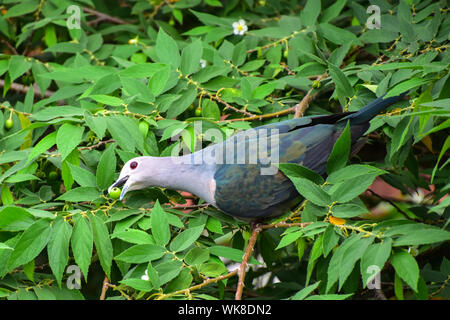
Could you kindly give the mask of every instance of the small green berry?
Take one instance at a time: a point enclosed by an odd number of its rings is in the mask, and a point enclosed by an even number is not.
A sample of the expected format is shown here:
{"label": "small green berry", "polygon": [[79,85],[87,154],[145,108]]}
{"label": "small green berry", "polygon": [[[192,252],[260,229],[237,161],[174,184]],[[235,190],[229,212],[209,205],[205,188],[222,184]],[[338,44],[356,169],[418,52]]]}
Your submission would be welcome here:
{"label": "small green berry", "polygon": [[195,116],[200,117],[202,114],[202,110],[199,106],[195,111]]}
{"label": "small green berry", "polygon": [[145,138],[147,135],[149,128],[149,124],[145,121],[141,121],[139,124],[139,130],[143,136]]}
{"label": "small green berry", "polygon": [[113,187],[115,188],[112,188],[109,194],[112,199],[118,199],[120,197],[121,193],[121,189],[117,187]]}
{"label": "small green berry", "polygon": [[13,126],[13,120],[11,119],[7,119],[5,122],[5,128],[8,130],[12,128]]}
{"label": "small green berry", "polygon": [[55,171],[51,171],[48,175],[48,180],[51,181],[56,181],[58,178],[58,173]]}

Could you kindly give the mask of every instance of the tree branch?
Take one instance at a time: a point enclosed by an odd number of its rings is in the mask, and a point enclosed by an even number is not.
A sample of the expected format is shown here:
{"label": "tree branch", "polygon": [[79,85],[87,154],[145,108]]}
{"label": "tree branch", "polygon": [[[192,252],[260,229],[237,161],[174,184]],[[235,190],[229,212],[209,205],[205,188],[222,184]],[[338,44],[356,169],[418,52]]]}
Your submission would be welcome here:
{"label": "tree branch", "polygon": [[247,248],[243,257],[238,273],[239,277],[238,284],[235,296],[235,300],[241,300],[243,291],[244,283],[248,262],[252,254],[259,233],[262,229],[261,225],[252,226],[254,225],[252,223],[251,225],[252,229],[252,233],[248,243]]}
{"label": "tree branch", "polygon": [[[312,93],[314,89],[314,85],[312,86],[301,101],[293,107],[295,111],[295,113],[294,118],[298,118],[303,116],[305,112],[312,100],[314,100],[318,93],[312,94]],[[327,76],[327,73],[324,73],[316,78],[316,82]]]}
{"label": "tree branch", "polygon": [[[15,83],[11,83],[10,89],[26,94],[30,89],[30,86],[26,86],[21,84]],[[36,83],[35,85],[34,83],[33,87],[35,94],[43,98],[47,98],[51,97],[54,93],[53,91],[48,91],[50,90],[45,91],[42,95],[42,93]],[[0,80],[0,87],[4,87],[5,85],[5,81],[1,79]]]}
{"label": "tree branch", "polygon": [[100,297],[100,300],[105,300],[106,295],[106,291],[108,290],[109,285],[107,276],[105,274],[105,277],[103,281],[102,289]]}

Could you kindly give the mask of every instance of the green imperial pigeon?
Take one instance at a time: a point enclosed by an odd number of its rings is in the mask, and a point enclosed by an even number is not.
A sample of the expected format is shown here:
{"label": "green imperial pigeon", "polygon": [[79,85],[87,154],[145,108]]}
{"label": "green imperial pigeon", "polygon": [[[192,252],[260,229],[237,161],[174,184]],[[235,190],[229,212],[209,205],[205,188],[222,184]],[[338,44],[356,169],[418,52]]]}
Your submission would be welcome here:
{"label": "green imperial pigeon", "polygon": [[119,178],[109,189],[124,185],[119,199],[122,199],[128,191],[154,186],[187,191],[198,196],[225,213],[243,220],[259,220],[280,215],[290,207],[299,195],[291,181],[275,166],[279,163],[292,163],[299,164],[322,175],[326,173],[326,164],[335,143],[349,122],[352,148],[352,153],[356,152],[360,146],[358,139],[369,129],[369,121],[381,111],[403,98],[403,94],[395,97],[378,98],[356,112],[348,112],[330,115],[297,118],[270,124],[247,130],[234,135],[222,142],[213,144],[201,150],[187,155],[170,157],[156,157],[144,156],[131,159],[122,168]]}

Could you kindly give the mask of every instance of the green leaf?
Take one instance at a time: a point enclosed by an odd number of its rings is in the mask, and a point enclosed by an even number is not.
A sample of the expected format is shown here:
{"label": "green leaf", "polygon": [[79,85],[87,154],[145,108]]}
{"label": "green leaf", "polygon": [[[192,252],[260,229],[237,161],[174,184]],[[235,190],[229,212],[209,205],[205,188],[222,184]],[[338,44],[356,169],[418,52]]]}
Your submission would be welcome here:
{"label": "green leaf", "polygon": [[320,281],[317,282],[304,288],[298,292],[292,297],[291,296],[291,300],[303,300],[319,286],[320,282]]}
{"label": "green leaf", "polygon": [[344,130],[339,137],[336,142],[333,148],[329,158],[327,162],[327,173],[329,174],[343,168],[346,164],[349,158],[351,146],[351,141],[349,121],[348,121]]}
{"label": "green leaf", "polygon": [[354,43],[358,42],[358,40],[355,34],[345,29],[340,28],[328,23],[323,23],[318,26],[319,28],[320,34],[326,39],[335,44],[340,45],[344,45],[348,43]]}
{"label": "green leaf", "polygon": [[309,180],[302,178],[292,177],[291,180],[299,193],[307,199],[313,203],[320,206],[326,206],[330,204],[331,200],[329,194],[322,189],[321,187],[314,183]]}
{"label": "green leaf", "polygon": [[349,218],[356,217],[368,212],[369,210],[363,206],[362,206],[355,204],[352,203],[348,204],[341,204],[333,206],[332,211],[332,213],[334,217],[343,218]]}
{"label": "green leaf", "polygon": [[130,243],[139,244],[155,244],[153,237],[149,234],[141,230],[133,229],[126,229],[126,230],[115,232],[112,234],[111,238],[118,238],[122,240]]}
{"label": "green leaf", "polygon": [[102,190],[106,189],[114,182],[114,178],[116,166],[116,159],[114,149],[114,145],[111,145],[103,152],[97,167],[96,174],[96,179],[98,188]]}
{"label": "green leaf", "polygon": [[63,274],[68,262],[69,256],[69,244],[72,233],[72,228],[69,223],[65,221],[62,217],[58,217],[54,222],[52,226],[52,234],[49,241],[47,248],[49,263],[51,269],[57,281],[60,288],[61,288],[61,282]]}
{"label": "green leaf", "polygon": [[105,118],[101,117],[96,117],[92,116],[89,112],[84,112],[84,116],[86,123],[92,131],[96,134],[99,139],[101,139],[104,137],[106,129],[107,129],[107,123]]}
{"label": "green leaf", "polygon": [[54,107],[50,106],[42,109],[34,114],[30,117],[32,118],[39,121],[46,121],[61,117],[82,116],[84,111],[80,108],[71,106],[60,106]]}
{"label": "green leaf", "polygon": [[354,94],[353,88],[344,73],[336,66],[330,63],[328,65],[330,75],[335,85],[338,95],[341,95],[345,97],[352,97]]}
{"label": "green leaf", "polygon": [[96,187],[97,185],[96,181],[96,177],[89,171],[78,166],[68,163],[68,165],[70,168],[73,179],[82,187]]}
{"label": "green leaf", "polygon": [[352,296],[354,294],[326,294],[324,295],[314,295],[307,298],[304,300],[344,300]]}
{"label": "green leaf", "polygon": [[180,261],[176,260],[173,260],[161,263],[160,263],[154,267],[159,276],[159,280],[158,283],[160,286],[164,284],[178,276],[179,273],[181,272],[183,263]]}
{"label": "green leaf", "polygon": [[162,93],[169,79],[170,73],[170,68],[171,67],[167,66],[154,73],[154,75],[150,78],[148,86],[153,95],[156,97]]}
{"label": "green leaf", "polygon": [[366,174],[340,182],[335,185],[330,189],[331,195],[331,199],[340,203],[348,202],[360,195],[363,192],[368,189],[373,182],[376,177],[376,174]]}
{"label": "green leaf", "polygon": [[89,219],[91,223],[93,233],[93,237],[97,253],[99,257],[100,263],[106,275],[110,278],[110,274],[113,256],[113,249],[108,230],[103,220],[97,216],[93,215],[89,215]]}
{"label": "green leaf", "polygon": [[[238,249],[222,246],[213,246],[209,248],[209,252],[214,255],[232,260],[232,261],[241,262],[243,257],[244,253],[243,251]],[[253,258],[251,258],[249,263],[254,264],[260,264],[260,262]]]}
{"label": "green leaf", "polygon": [[435,228],[428,228],[421,230],[417,230],[412,233],[405,234],[394,240],[394,246],[403,246],[407,245],[409,246],[416,245],[420,245],[446,241],[450,240],[450,232],[443,230]]}
{"label": "green leaf", "polygon": [[8,270],[12,270],[19,266],[27,263],[36,257],[44,248],[47,244],[50,239],[51,235],[51,231],[50,222],[48,219],[40,219],[34,223],[26,230],[23,233],[16,244],[8,262]]}
{"label": "green leaf", "polygon": [[347,1],[348,0],[338,0],[333,2],[331,6],[324,8],[320,21],[323,23],[324,22],[328,22],[337,17],[340,13],[344,7]]}
{"label": "green leaf", "polygon": [[202,116],[205,118],[210,118],[216,121],[219,121],[221,115],[220,110],[216,102],[212,101],[208,99],[204,99],[202,102]]}
{"label": "green leaf", "polygon": [[254,90],[252,95],[254,99],[263,99],[267,96],[271,94],[276,88],[278,83],[272,82],[261,85]]}
{"label": "green leaf", "polygon": [[130,263],[144,263],[161,258],[164,254],[166,250],[163,246],[151,244],[139,244],[133,246],[122,252],[122,253],[115,257],[115,260],[118,260]]}
{"label": "green leaf", "polygon": [[295,232],[291,232],[282,237],[278,245],[275,249],[276,250],[277,250],[286,246],[290,244],[295,241],[303,235],[303,231],[301,230]]}
{"label": "green leaf", "polygon": [[308,179],[317,184],[322,184],[324,183],[324,179],[318,174],[316,172],[309,169],[300,165],[293,163],[280,163],[278,166],[280,170],[282,170],[283,173],[290,178],[292,177],[296,177]]}
{"label": "green leaf", "polygon": [[155,49],[156,53],[159,58],[160,62],[171,65],[175,70],[180,64],[180,60],[181,60],[178,47],[175,41],[161,28],[160,28],[157,36]]}
{"label": "green leaf", "polygon": [[316,22],[321,10],[321,1],[315,0],[308,0],[306,3],[305,7],[303,9],[300,14],[300,18],[301,22],[305,27],[309,27],[314,25]]}
{"label": "green leaf", "polygon": [[197,39],[183,49],[181,57],[181,63],[180,67],[182,75],[188,75],[195,72],[199,67],[200,60],[202,56],[203,50],[202,41],[199,39]]}
{"label": "green leaf", "polygon": [[172,241],[170,245],[170,250],[174,252],[177,252],[182,251],[186,249],[194,243],[200,236],[204,229],[204,225],[200,225],[200,226],[193,227],[185,230],[175,237]]}
{"label": "green leaf", "polygon": [[74,258],[76,263],[80,268],[84,275],[84,278],[87,279],[89,268],[91,261],[93,246],[93,235],[92,230],[89,223],[87,219],[80,214],[76,214],[73,219],[74,223],[73,232],[71,240],[71,246]]}
{"label": "green leaf", "polygon": [[4,208],[0,212],[0,230],[14,232],[28,229],[35,221],[34,216],[25,209],[19,207],[9,206]]}
{"label": "green leaf", "polygon": [[72,150],[76,148],[82,140],[82,136],[84,131],[83,127],[73,125],[69,123],[65,123],[57,130],[56,142],[58,149],[61,154],[61,159],[64,160],[72,151]]}
{"label": "green leaf", "polygon": [[120,283],[130,287],[139,291],[146,292],[150,292],[153,288],[152,284],[148,281],[140,279],[130,278],[126,279],[119,281]]}
{"label": "green leaf", "polygon": [[[348,276],[352,270],[355,262],[353,258],[353,263],[347,264],[346,268],[341,271],[342,262],[344,261],[343,257],[347,249],[351,247],[350,254],[357,253],[352,255],[357,258],[358,248],[361,238],[359,235],[354,234],[345,240],[334,252],[329,263],[328,268],[328,277],[326,289],[326,292],[329,292],[333,286],[340,278],[342,273],[342,279],[346,275]],[[351,266],[351,270],[347,270],[350,268]],[[363,253],[361,251],[361,256]]]}
{"label": "green leaf", "polygon": [[74,189],[73,189],[56,198],[56,200],[63,200],[71,202],[92,201],[100,197],[100,194],[97,188],[91,187],[79,187]]}
{"label": "green leaf", "polygon": [[10,58],[9,65],[9,73],[11,78],[11,82],[12,82],[19,77],[24,74],[27,70],[31,68],[32,64],[26,59],[30,59],[23,56],[15,55]]}
{"label": "green leaf", "polygon": [[167,118],[171,119],[176,117],[185,111],[194,101],[197,95],[197,91],[195,87],[194,86],[190,86],[185,90],[183,91],[180,97],[174,102],[173,102],[166,115]]}
{"label": "green leaf", "polygon": [[369,245],[367,249],[362,256],[360,266],[363,283],[363,286],[366,287],[369,282],[372,281],[377,272],[382,270],[385,264],[391,253],[392,241],[390,238],[385,238],[382,242]]}
{"label": "green leaf", "polygon": [[198,267],[198,271],[202,274],[203,274],[209,277],[217,277],[228,272],[227,268],[221,263],[214,262],[210,262],[208,263],[202,264]]}
{"label": "green leaf", "polygon": [[395,86],[394,88],[390,89],[384,98],[386,98],[399,95],[400,94],[413,88],[420,86],[429,82],[431,81],[428,79],[417,78],[413,78],[408,80],[407,80],[396,85]]}
{"label": "green leaf", "polygon": [[401,250],[396,252],[391,256],[390,261],[399,277],[405,281],[415,292],[417,292],[417,288],[419,277],[419,268],[417,263],[415,259],[412,255],[405,251]]}
{"label": "green leaf", "polygon": [[328,176],[327,181],[332,184],[336,184],[343,181],[361,176],[372,174],[377,176],[388,172],[372,166],[355,164],[356,165],[349,165],[332,173]]}
{"label": "green leaf", "polygon": [[197,247],[193,247],[186,255],[184,259],[187,264],[190,265],[196,265],[201,264],[207,261],[208,261],[209,257],[210,257],[209,253],[209,249],[205,248]]}
{"label": "green leaf", "polygon": [[157,199],[151,213],[151,223],[152,233],[155,241],[157,245],[165,246],[170,240],[171,234],[166,212],[162,209]]}
{"label": "green leaf", "polygon": [[[432,172],[431,183],[433,183],[435,175],[437,171],[439,163],[440,163],[441,159],[446,152],[450,147],[450,136],[447,136],[446,140],[444,142],[437,160],[436,163],[435,167],[434,167]],[[446,99],[449,100],[450,103],[450,99]],[[442,167],[441,168],[442,170]]]}
{"label": "green leaf", "polygon": [[374,241],[374,237],[369,237],[365,238],[362,238],[357,242],[351,244],[351,245],[347,246],[345,251],[343,252],[339,267],[339,290],[344,285],[345,281],[353,270],[356,263],[363,255],[369,245]]}
{"label": "green leaf", "polygon": [[326,229],[323,235],[323,239],[322,243],[323,249],[323,254],[326,258],[331,251],[337,244],[339,240],[339,236],[334,229],[334,227],[331,223]]}
{"label": "green leaf", "polygon": [[310,252],[310,256],[308,260],[307,271],[306,280],[306,284],[304,285],[308,285],[310,279],[316,262],[319,257],[323,254],[323,240],[324,236],[322,233],[315,241],[313,246]]}
{"label": "green leaf", "polygon": [[32,12],[36,10],[39,4],[39,1],[35,0],[31,0],[29,1],[23,1],[11,7],[6,13],[3,18],[5,19],[13,17],[21,16]]}
{"label": "green leaf", "polygon": [[246,58],[246,43],[245,41],[241,41],[235,45],[233,49],[232,56],[231,61],[232,59],[232,63],[236,66],[240,66],[245,62]]}
{"label": "green leaf", "polygon": [[117,97],[106,95],[89,95],[89,98],[91,98],[97,102],[107,105],[114,106],[120,106],[124,104],[125,102],[121,99]]}
{"label": "green leaf", "polygon": [[52,132],[43,138],[34,146],[29,154],[28,158],[27,163],[42,153],[46,151],[56,144],[56,140],[57,132]]}

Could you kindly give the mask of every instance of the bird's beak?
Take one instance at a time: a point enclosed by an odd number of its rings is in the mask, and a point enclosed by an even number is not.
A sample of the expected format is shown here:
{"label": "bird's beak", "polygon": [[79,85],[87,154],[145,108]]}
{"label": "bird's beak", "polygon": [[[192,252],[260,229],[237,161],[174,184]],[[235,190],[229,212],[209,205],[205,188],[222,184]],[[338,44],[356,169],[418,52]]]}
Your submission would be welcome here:
{"label": "bird's beak", "polygon": [[127,175],[119,179],[111,185],[108,189],[108,193],[110,193],[111,189],[115,187],[119,187],[123,185],[122,191],[121,192],[120,199],[121,201],[124,197],[129,187],[129,185],[127,182],[129,178],[129,175]]}

